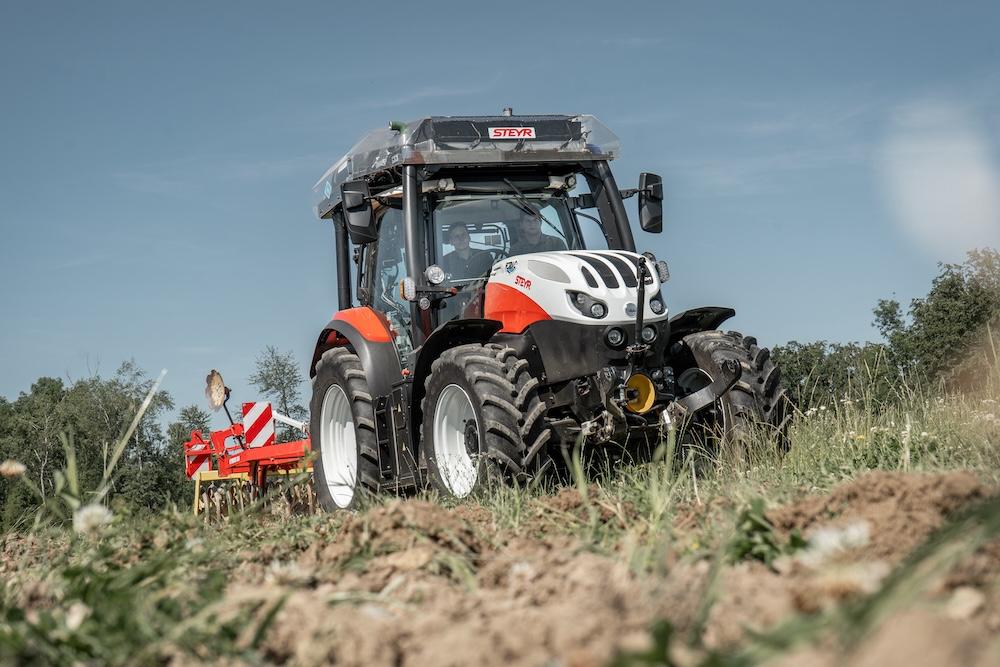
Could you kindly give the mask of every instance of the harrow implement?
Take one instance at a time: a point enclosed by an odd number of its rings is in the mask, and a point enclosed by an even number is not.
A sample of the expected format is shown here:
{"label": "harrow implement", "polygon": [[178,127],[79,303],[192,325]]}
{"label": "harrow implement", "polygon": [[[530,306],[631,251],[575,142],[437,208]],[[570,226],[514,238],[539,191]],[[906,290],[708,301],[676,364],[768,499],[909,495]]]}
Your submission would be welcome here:
{"label": "harrow implement", "polygon": [[[311,446],[305,423],[275,412],[269,402],[249,402],[242,405],[243,423],[234,421],[226,405],[230,392],[217,372],[213,371],[208,378],[206,394],[213,409],[224,407],[231,426],[227,428],[211,431],[206,439],[201,430],[193,430],[188,441],[184,443],[186,476],[195,482],[192,508],[195,515],[204,514],[207,518],[227,516],[266,499],[269,483],[276,478],[288,478],[310,472],[312,465],[309,459]],[[285,487],[284,499],[293,510],[315,511],[315,495],[310,484]],[[275,421],[289,425],[306,435],[304,439],[276,442]]]}

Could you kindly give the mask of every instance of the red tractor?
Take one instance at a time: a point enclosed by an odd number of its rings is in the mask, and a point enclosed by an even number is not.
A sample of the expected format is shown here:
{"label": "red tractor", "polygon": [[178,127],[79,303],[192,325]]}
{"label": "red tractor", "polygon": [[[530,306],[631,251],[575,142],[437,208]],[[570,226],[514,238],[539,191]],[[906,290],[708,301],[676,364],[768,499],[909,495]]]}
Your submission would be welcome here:
{"label": "red tractor", "polygon": [[642,443],[658,442],[664,425],[682,417],[687,432],[712,433],[711,442],[737,442],[764,428],[782,448],[791,411],[776,367],[754,338],[716,329],[736,312],[727,307],[703,307],[669,316],[662,289],[669,276],[666,263],[637,250],[623,200],[637,195],[639,226],[648,233],[662,231],[662,182],[658,175],[641,173],[638,188],[620,190],[608,165],[620,150],[616,136],[593,116],[505,116],[429,117],[370,133],[327,171],[315,186],[318,217],[332,220],[335,235],[339,309],[319,333],[312,360],[311,445],[315,455],[313,473],[318,500],[326,509],[352,508],[364,492],[407,491],[429,482],[446,495],[465,497],[491,479],[527,479],[557,467],[573,447],[640,452]]}

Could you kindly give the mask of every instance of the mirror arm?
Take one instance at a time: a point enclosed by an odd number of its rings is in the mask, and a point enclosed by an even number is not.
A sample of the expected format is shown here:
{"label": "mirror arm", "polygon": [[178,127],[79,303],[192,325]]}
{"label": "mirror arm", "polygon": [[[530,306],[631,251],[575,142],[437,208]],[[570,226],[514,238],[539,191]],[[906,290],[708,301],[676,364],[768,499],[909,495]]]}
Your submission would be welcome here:
{"label": "mirror arm", "polygon": [[626,199],[630,198],[634,196],[640,192],[640,188],[630,188],[628,189],[620,190],[620,195],[622,199]]}

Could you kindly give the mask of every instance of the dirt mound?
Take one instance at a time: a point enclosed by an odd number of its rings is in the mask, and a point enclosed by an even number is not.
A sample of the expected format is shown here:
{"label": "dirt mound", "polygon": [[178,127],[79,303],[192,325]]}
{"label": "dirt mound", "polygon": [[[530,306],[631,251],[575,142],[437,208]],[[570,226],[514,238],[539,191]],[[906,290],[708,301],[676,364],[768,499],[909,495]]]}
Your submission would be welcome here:
{"label": "dirt mound", "polygon": [[970,472],[957,472],[942,474],[913,474],[893,472],[872,472],[839,487],[827,495],[811,497],[767,513],[769,519],[780,532],[788,533],[795,529],[807,537],[815,527],[839,526],[858,521],[867,522],[870,540],[859,555],[897,562],[924,540],[955,511],[995,494],[996,490],[984,484]]}
{"label": "dirt mound", "polygon": [[[567,665],[602,665],[620,649],[642,648],[649,642],[648,627],[662,607],[624,564],[592,552],[569,537],[549,540],[515,539],[498,551],[481,550],[466,579],[443,575],[433,567],[435,547],[454,549],[453,536],[472,537],[453,524],[447,528],[437,521],[443,541],[429,544],[412,534],[408,511],[400,506],[382,514],[374,523],[387,529],[379,533],[369,520],[367,527],[351,526],[351,540],[369,540],[380,548],[409,547],[359,564],[360,571],[314,585],[307,584],[289,594],[276,587],[269,596],[289,595],[264,643],[266,655],[275,662],[309,665],[474,665],[542,664],[559,655]],[[472,550],[476,543],[461,538],[461,547]],[[344,555],[339,548],[330,554],[345,564]]]}
{"label": "dirt mound", "polygon": [[393,575],[422,569],[429,566],[437,573],[461,576],[474,569],[479,561],[491,548],[476,529],[458,513],[436,504],[424,501],[401,501],[397,500],[347,519],[339,532],[328,541],[314,543],[299,559],[300,566],[316,569],[321,581],[335,581],[345,573],[360,573],[365,575],[358,580],[369,590],[381,590]]}

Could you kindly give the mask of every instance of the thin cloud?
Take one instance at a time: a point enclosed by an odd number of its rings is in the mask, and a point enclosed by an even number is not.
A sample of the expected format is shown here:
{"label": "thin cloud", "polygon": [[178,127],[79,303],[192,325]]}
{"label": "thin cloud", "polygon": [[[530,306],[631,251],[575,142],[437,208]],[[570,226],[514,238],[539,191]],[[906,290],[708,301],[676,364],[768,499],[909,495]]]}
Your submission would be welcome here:
{"label": "thin cloud", "polygon": [[638,49],[650,47],[658,45],[662,43],[663,39],[659,38],[632,36],[616,36],[614,37],[608,37],[601,40],[603,46],[612,48],[633,49]]}
{"label": "thin cloud", "polygon": [[947,254],[950,259],[960,259],[971,247],[1000,246],[1000,171],[989,134],[969,108],[948,101],[928,100],[905,105],[894,113],[881,150],[880,167],[883,190],[895,220],[910,238],[938,257]]}
{"label": "thin cloud", "polygon": [[142,194],[157,195],[176,195],[185,194],[226,183],[245,185],[269,182],[305,171],[321,171],[329,156],[320,152],[274,159],[213,155],[190,156],[181,159],[145,164],[128,171],[117,172],[111,176],[122,188]]}
{"label": "thin cloud", "polygon": [[494,76],[491,80],[477,85],[432,85],[410,90],[401,94],[372,101],[361,104],[358,108],[363,109],[381,109],[405,106],[427,100],[448,98],[482,94],[493,90],[499,82],[499,76]]}

